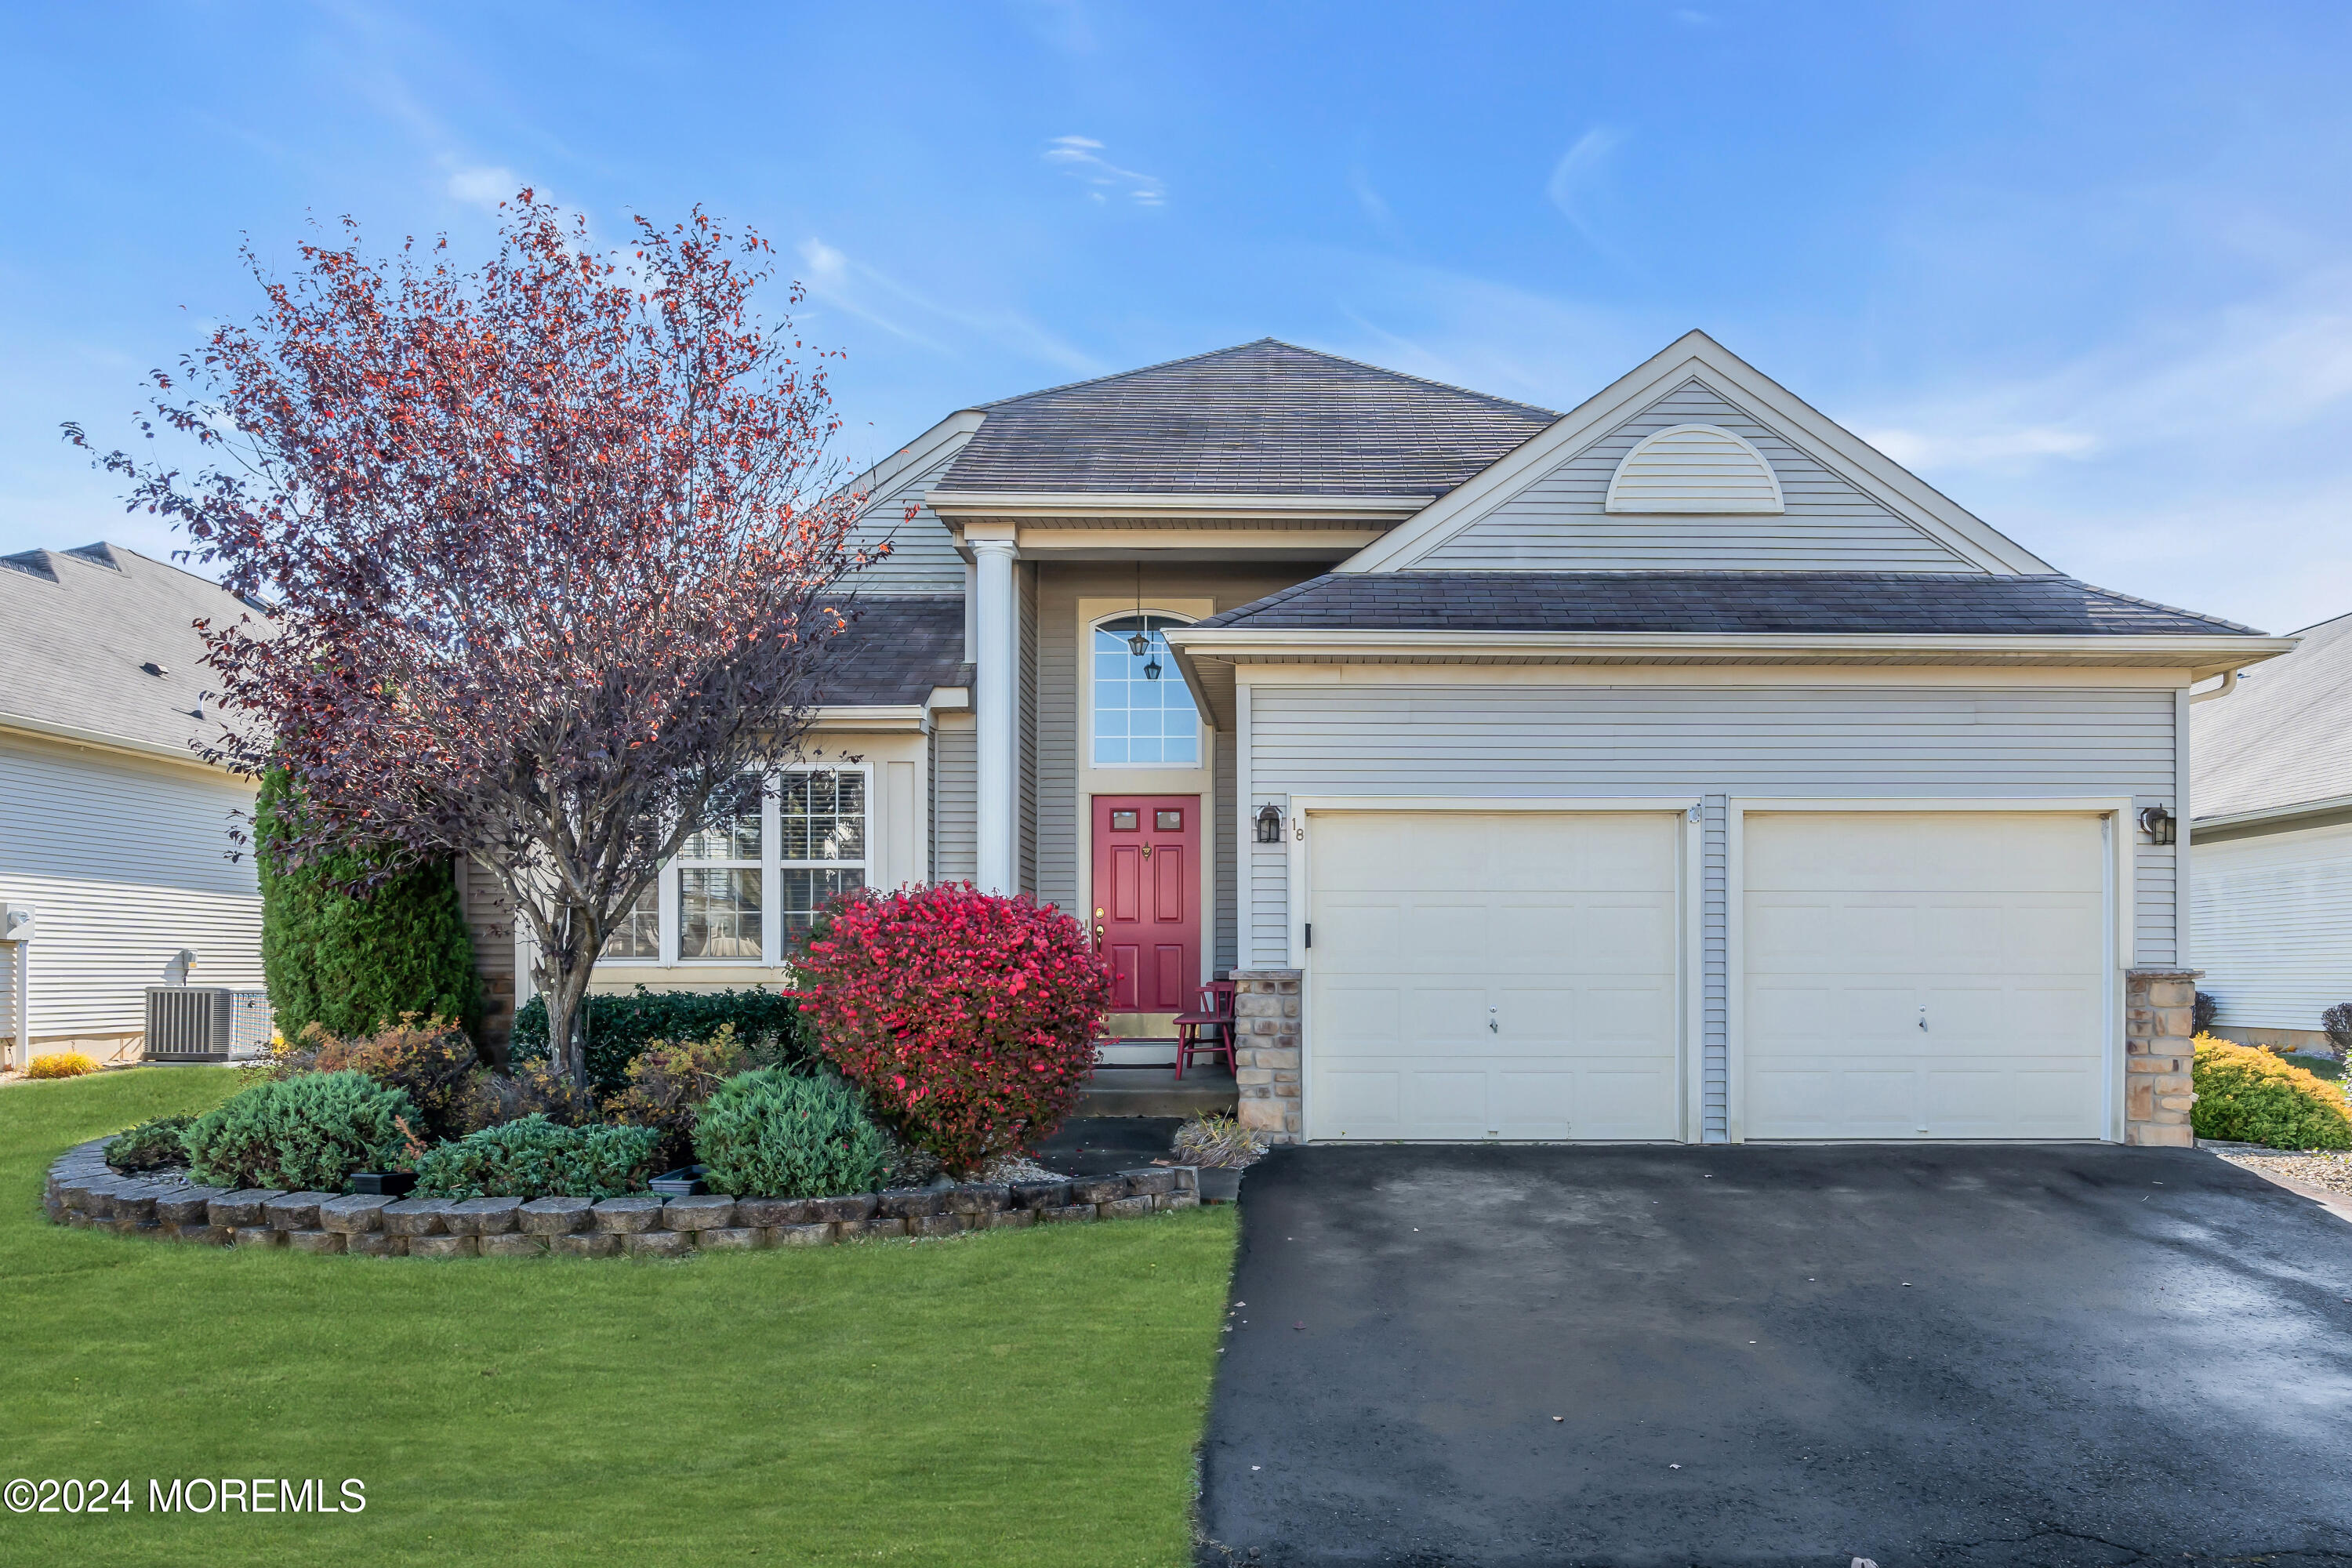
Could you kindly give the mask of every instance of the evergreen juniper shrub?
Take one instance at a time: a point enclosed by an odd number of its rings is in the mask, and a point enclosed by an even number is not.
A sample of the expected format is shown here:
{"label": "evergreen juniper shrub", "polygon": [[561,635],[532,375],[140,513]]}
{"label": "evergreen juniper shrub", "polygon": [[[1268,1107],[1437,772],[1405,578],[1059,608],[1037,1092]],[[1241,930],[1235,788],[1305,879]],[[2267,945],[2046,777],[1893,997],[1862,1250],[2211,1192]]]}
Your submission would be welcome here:
{"label": "evergreen juniper shrub", "polygon": [[2352,1149],[2352,1113],[2341,1084],[2330,1083],[2270,1052],[2201,1035],[2195,1039],[2193,1130],[2198,1137],[2299,1150]]}
{"label": "evergreen juniper shrub", "polygon": [[746,1196],[798,1197],[860,1193],[875,1189],[892,1178],[901,1162],[897,1141],[873,1120],[859,1091],[829,1071],[803,1076],[768,1068],[730,1078],[701,1108],[694,1133],[694,1148],[711,1190]]}
{"label": "evergreen juniper shrub", "polygon": [[381,1086],[360,1072],[349,1070],[310,1074],[257,1084],[194,1121],[184,1136],[196,1182],[227,1187],[341,1192],[352,1171],[378,1168],[387,1152],[404,1143],[401,1121],[416,1122],[418,1111],[404,1091]]}

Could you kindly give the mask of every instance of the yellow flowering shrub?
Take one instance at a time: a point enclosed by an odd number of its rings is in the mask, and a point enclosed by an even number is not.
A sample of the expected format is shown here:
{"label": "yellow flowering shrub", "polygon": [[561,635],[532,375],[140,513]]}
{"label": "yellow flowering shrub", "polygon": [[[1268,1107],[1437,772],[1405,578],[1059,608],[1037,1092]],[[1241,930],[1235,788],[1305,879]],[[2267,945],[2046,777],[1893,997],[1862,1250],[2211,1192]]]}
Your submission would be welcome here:
{"label": "yellow flowering shrub", "polygon": [[99,1071],[100,1064],[89,1055],[79,1052],[64,1052],[35,1057],[26,1069],[26,1078],[37,1079],[49,1079],[73,1078]]}
{"label": "yellow flowering shrub", "polygon": [[2195,1040],[2193,1131],[2200,1137],[2299,1150],[2352,1148],[2352,1113],[2342,1085],[2330,1083],[2270,1052],[2200,1034]]}

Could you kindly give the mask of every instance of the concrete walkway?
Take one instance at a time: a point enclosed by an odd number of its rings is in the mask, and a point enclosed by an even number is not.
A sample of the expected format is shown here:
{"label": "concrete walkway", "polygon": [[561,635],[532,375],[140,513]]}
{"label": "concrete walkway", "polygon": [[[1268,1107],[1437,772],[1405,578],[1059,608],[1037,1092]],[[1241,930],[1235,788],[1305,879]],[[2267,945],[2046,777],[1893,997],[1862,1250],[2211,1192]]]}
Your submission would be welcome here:
{"label": "concrete walkway", "polygon": [[2352,1227],[2316,1205],[2206,1153],[2107,1146],[1846,1146],[1843,1147],[1329,1148],[1278,1150],[1247,1175],[1234,1306],[1204,1447],[1202,1563],[1525,1568],[1562,1564],[1913,1564],[2173,1563],[2265,1553],[2266,1564],[2352,1563]]}

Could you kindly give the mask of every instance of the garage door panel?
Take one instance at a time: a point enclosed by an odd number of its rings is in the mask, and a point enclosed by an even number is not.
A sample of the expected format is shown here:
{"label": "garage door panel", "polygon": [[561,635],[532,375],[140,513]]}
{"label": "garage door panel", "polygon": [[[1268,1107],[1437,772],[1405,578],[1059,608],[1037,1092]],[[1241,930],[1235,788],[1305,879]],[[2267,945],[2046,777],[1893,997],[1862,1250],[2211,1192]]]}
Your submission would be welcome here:
{"label": "garage door panel", "polygon": [[1401,1072],[1352,1068],[1329,1074],[1318,1083],[1318,1094],[1328,1101],[1328,1110],[1340,1125],[1370,1129],[1401,1127],[1402,1116],[1402,1076]]}
{"label": "garage door panel", "polygon": [[1430,1045],[1443,1041],[1470,1042],[1474,1030],[1483,1031],[1486,1001],[1486,990],[1418,984],[1402,992],[1402,1016],[1392,1027],[1401,1028],[1403,1040]]}
{"label": "garage door panel", "polygon": [[1338,896],[1326,900],[1317,913],[1326,949],[1342,966],[1364,973],[1394,974],[1406,924],[1405,911],[1393,900]]}
{"label": "garage door panel", "polygon": [[2106,989],[2106,854],[2098,819],[2084,815],[1887,813],[1751,814],[1745,826],[1742,967],[1744,1131],[1748,1137],[2097,1137],[2102,1128]]}
{"label": "garage door panel", "polygon": [[1566,1140],[1580,1121],[1576,1076],[1569,1072],[1555,1071],[1498,1073],[1495,1081],[1499,1101],[1495,1133],[1503,1138],[1518,1140]]}
{"label": "garage door panel", "polygon": [[1587,1053],[1601,1052],[1618,1056],[1633,1055],[1672,1059],[1677,1048],[1677,1008],[1672,989],[1655,985],[1634,988],[1593,985],[1582,993],[1578,1048]]}
{"label": "garage door panel", "polygon": [[1350,986],[1334,988],[1328,1003],[1331,1027],[1362,1043],[1367,1051],[1392,1050],[1402,1043],[1404,996],[1396,987]]}
{"label": "garage door panel", "polygon": [[[1681,820],[1669,815],[1424,814],[1329,816],[1311,828],[1313,947],[1307,1114],[1310,1137],[1441,1139],[1673,1138],[1678,1130],[1678,906]],[[1397,910],[1393,944],[1377,956],[1363,951],[1373,932],[1338,911],[1383,900]]]}
{"label": "garage door panel", "polygon": [[1675,941],[1674,910],[1670,900],[1662,896],[1638,902],[1613,897],[1597,899],[1580,908],[1571,922],[1566,947],[1551,954],[1551,962],[1582,974],[1611,975],[1655,970],[1661,953],[1672,955]]}

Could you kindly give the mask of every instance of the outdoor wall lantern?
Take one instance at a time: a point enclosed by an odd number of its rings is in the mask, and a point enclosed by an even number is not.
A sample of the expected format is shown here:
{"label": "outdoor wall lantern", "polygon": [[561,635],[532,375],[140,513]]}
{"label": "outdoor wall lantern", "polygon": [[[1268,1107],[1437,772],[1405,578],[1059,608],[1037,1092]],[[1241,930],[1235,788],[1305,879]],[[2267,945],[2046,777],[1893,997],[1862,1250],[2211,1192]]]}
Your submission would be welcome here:
{"label": "outdoor wall lantern", "polygon": [[2159,805],[2144,808],[2138,813],[2138,821],[2141,827],[2148,836],[2152,844],[2158,846],[2169,846],[2175,843],[2176,819],[2165,807]]}
{"label": "outdoor wall lantern", "polygon": [[1278,844],[1281,840],[1281,816],[1277,807],[1271,803],[1262,806],[1255,818],[1255,843],[1266,845]]}

